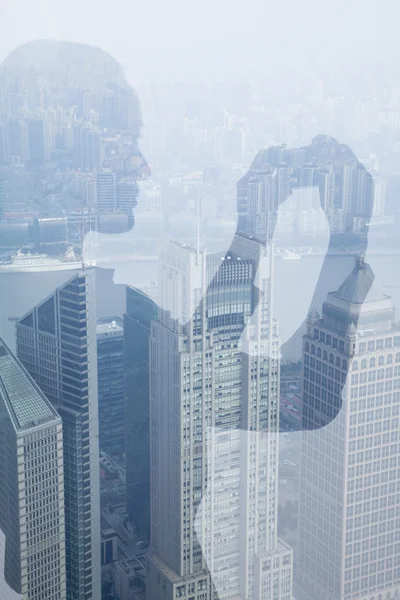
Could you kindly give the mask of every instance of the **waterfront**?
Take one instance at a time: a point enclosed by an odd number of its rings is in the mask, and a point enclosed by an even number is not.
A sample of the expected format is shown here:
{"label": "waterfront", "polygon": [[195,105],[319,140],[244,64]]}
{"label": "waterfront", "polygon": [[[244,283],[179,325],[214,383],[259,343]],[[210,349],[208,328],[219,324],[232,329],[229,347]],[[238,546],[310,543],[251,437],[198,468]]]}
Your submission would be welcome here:
{"label": "waterfront", "polygon": [[[273,312],[278,321],[282,343],[286,342],[303,322],[309,308],[322,265],[323,255],[306,255],[300,260],[282,260],[278,258],[275,262],[274,291],[274,301]],[[9,320],[9,317],[19,317],[69,279],[74,274],[65,272],[53,272],[0,274],[0,334],[4,336],[9,345],[14,349],[14,336],[15,322]],[[141,281],[158,279],[158,265],[155,261],[147,262],[137,262],[117,263],[115,273],[112,269],[96,268],[97,287],[96,291],[98,316],[122,316],[125,309],[125,282],[133,285]],[[371,249],[366,258],[374,271],[376,284],[381,286],[383,292],[392,296],[399,316],[400,314],[400,279],[399,258],[394,255],[390,257],[378,255]],[[319,289],[319,297],[315,298],[316,308],[320,309],[328,291],[337,289],[354,266],[354,255],[333,255],[327,258],[329,266],[324,275],[325,279]],[[287,357],[294,360],[299,357],[298,340]]]}

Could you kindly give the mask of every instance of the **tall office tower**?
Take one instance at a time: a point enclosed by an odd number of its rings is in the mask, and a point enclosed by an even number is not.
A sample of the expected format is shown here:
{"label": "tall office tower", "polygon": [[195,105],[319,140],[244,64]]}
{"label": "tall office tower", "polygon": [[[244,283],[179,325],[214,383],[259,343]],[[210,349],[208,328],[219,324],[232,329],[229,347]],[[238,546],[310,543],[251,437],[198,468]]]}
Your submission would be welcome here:
{"label": "tall office tower", "polygon": [[90,124],[85,125],[78,125],[73,128],[73,154],[75,167],[85,171],[89,171],[99,169],[101,165],[100,136],[100,131]]}
{"label": "tall office tower", "polygon": [[117,210],[116,182],[116,173],[109,171],[105,171],[97,174],[96,190],[97,206],[99,213],[111,213]]}
{"label": "tall office tower", "polygon": [[[0,338],[0,491],[0,527],[6,538],[4,573],[6,583],[26,600],[66,600],[64,492],[62,434],[61,418],[19,362]],[[3,589],[4,583],[0,583],[0,594],[4,599],[9,596]]]}
{"label": "tall office tower", "polygon": [[100,514],[98,428],[97,370],[94,269],[82,269],[69,280],[17,322],[17,354],[24,366],[53,405],[62,418],[64,442],[64,481],[65,497],[67,600],[98,600],[101,594],[100,585]]}
{"label": "tall office tower", "polygon": [[335,173],[332,167],[324,169],[320,169],[317,174],[317,181],[319,189],[321,206],[326,211],[333,210],[335,207]]}
{"label": "tall office tower", "polygon": [[[395,321],[391,298],[380,293],[372,284],[374,276],[369,266],[359,259],[357,265],[338,290],[329,294],[322,310],[322,317],[314,309],[308,318],[307,332],[303,339],[304,374],[303,385],[303,430],[314,430],[303,432],[300,495],[298,572],[295,579],[303,593],[296,593],[296,598],[310,600],[391,600],[400,596],[400,506],[399,502],[400,480],[399,460],[400,452],[399,418],[400,404],[400,330]],[[369,290],[369,294],[363,304],[364,294]]]}
{"label": "tall office tower", "polygon": [[279,426],[279,341],[276,324],[271,317],[270,259],[259,240],[239,234],[235,238],[230,254],[224,257],[205,254],[187,246],[169,242],[161,253],[159,283],[159,302],[164,308],[158,321],[152,323],[150,349],[151,547],[148,567],[147,597],[152,600],[171,600],[175,598],[202,600],[229,599],[246,600],[291,599],[291,550],[277,539],[277,487],[276,483],[277,433]]}
{"label": "tall office tower", "polygon": [[126,490],[127,512],[130,518],[135,524],[142,539],[148,540],[150,536],[150,419],[149,361],[151,322],[157,318],[157,308],[154,300],[139,290],[127,286],[126,293],[126,313],[124,317],[125,395],[125,422],[126,470]]}
{"label": "tall office tower", "polygon": [[99,421],[99,441],[100,449],[110,454],[123,454],[125,450],[124,394],[124,360],[123,337],[123,324],[121,319],[117,317],[103,318],[97,320],[97,354],[98,376],[98,399]]}
{"label": "tall office tower", "polygon": [[5,198],[4,181],[1,177],[0,180],[0,221],[4,219],[5,215]]}

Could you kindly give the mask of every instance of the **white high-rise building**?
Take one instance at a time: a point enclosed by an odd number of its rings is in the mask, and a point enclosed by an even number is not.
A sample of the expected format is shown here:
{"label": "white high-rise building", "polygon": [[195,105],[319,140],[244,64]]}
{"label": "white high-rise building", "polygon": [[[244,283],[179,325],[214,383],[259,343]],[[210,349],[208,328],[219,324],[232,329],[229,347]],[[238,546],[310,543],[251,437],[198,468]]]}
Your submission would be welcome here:
{"label": "white high-rise building", "polygon": [[306,334],[303,339],[304,374],[303,379],[303,419],[299,525],[299,554],[296,561],[296,598],[304,600],[392,600],[400,595],[400,330],[395,320],[391,298],[379,292],[373,284],[374,276],[369,266],[360,261],[338,290],[328,294],[320,316],[315,310],[309,315]]}
{"label": "white high-rise building", "polygon": [[279,417],[279,339],[276,325],[271,316],[271,256],[260,241],[238,233],[228,255],[207,255],[197,249],[173,242],[167,243],[161,254],[159,281],[159,303],[164,308],[158,321],[152,323],[150,349],[150,418],[151,540],[147,586],[147,599],[170,600],[177,598],[189,600],[291,600],[292,572],[291,550],[277,539],[277,469]]}
{"label": "white high-rise building", "polygon": [[[0,338],[0,529],[6,537],[4,576],[7,584],[25,600],[66,600],[65,518],[64,507],[63,436],[61,418],[20,363]],[[6,600],[10,596],[0,577],[0,596]]]}

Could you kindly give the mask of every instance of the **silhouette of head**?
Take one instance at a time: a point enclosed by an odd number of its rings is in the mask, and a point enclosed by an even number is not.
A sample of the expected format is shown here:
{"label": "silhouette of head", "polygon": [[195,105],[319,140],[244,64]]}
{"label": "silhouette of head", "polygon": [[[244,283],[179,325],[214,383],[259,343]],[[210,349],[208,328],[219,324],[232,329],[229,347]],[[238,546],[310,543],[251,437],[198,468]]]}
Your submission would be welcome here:
{"label": "silhouette of head", "polygon": [[[54,146],[58,164],[83,172],[96,172],[100,187],[107,185],[107,174],[115,172],[114,164],[119,161],[118,171],[133,184],[120,205],[116,196],[104,200],[104,205],[99,207],[98,227],[100,232],[121,232],[129,230],[133,224],[133,210],[137,204],[138,190],[135,183],[148,177],[150,170],[139,148],[139,140],[142,124],[140,104],[137,94],[125,79],[122,68],[114,58],[102,49],[85,44],[50,40],[39,40],[22,45],[9,54],[1,65],[2,83],[8,87],[14,107],[10,107],[14,117],[18,119],[24,111],[28,111],[29,122],[42,119],[45,112],[46,125],[50,132],[56,130]],[[34,167],[43,167],[44,158],[52,160],[44,148],[42,157],[40,148],[35,148],[36,152],[31,152],[28,164]]]}

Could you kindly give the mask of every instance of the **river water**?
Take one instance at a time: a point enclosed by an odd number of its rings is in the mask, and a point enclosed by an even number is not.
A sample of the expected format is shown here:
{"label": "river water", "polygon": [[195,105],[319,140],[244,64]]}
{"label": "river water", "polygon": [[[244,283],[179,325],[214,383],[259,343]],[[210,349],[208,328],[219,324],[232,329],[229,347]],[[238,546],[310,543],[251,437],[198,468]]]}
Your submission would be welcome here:
{"label": "river water", "polygon": [[[284,260],[277,258],[275,262],[274,293],[274,315],[278,319],[282,343],[289,339],[304,320],[310,305],[324,257],[306,256],[299,260]],[[13,350],[15,346],[15,323],[8,317],[19,317],[54,291],[57,286],[61,285],[74,275],[70,270],[65,272],[19,273],[0,273],[0,333]],[[96,282],[97,312],[98,316],[122,316],[125,309],[125,283],[133,284],[146,280],[157,280],[157,263],[136,262],[127,264],[119,264],[117,270],[96,268]],[[375,274],[375,284],[380,286],[383,292],[391,296],[400,319],[400,257],[366,256]],[[325,290],[315,300],[316,307],[319,311],[327,291],[337,289],[354,266],[354,256],[330,256],[327,260],[330,268],[325,271],[326,279],[321,289]],[[299,346],[297,342],[288,358],[295,360],[299,357]]]}

